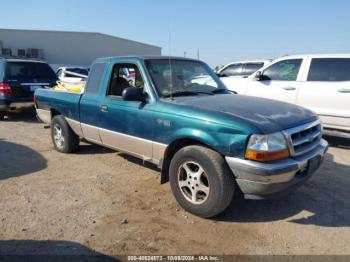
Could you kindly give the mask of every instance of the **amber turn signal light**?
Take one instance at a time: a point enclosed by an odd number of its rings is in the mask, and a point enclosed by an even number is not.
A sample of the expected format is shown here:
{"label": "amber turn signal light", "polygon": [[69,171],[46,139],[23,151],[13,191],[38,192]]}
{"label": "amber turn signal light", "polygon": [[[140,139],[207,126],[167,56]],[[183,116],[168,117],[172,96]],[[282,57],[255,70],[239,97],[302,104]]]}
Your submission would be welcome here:
{"label": "amber turn signal light", "polygon": [[249,149],[247,149],[245,155],[246,159],[262,162],[277,160],[289,157],[289,151],[286,149],[278,151],[271,152],[265,151],[256,151]]}

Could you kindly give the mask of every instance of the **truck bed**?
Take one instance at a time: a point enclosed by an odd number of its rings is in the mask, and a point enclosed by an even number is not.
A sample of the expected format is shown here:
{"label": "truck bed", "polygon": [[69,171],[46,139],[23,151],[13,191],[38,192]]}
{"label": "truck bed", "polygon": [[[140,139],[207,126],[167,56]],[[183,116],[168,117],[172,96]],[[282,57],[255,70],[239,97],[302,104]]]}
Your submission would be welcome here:
{"label": "truck bed", "polygon": [[47,111],[51,111],[51,113],[56,113],[53,111],[57,111],[67,117],[80,122],[79,108],[79,104],[82,94],[73,93],[67,92],[57,91],[50,89],[37,89],[35,92],[35,101],[37,109]]}

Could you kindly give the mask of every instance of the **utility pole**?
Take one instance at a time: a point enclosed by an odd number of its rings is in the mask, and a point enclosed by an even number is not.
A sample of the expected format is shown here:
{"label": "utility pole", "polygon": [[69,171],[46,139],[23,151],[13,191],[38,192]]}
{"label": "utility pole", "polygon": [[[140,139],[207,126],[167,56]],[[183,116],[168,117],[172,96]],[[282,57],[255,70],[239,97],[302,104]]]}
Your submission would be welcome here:
{"label": "utility pole", "polygon": [[197,50],[197,58],[199,61],[200,57],[199,52],[199,47]]}
{"label": "utility pole", "polygon": [[184,51],[184,58],[186,58],[187,53],[188,52]]}

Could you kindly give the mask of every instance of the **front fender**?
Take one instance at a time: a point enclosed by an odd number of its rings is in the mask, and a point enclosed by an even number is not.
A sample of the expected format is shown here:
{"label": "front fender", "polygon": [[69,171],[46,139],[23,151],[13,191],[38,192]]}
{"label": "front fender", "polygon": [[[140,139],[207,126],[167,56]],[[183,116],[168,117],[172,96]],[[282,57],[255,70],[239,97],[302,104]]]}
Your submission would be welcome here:
{"label": "front fender", "polygon": [[224,156],[230,156],[241,157],[244,155],[247,137],[247,135],[241,134],[234,134],[225,128],[218,130],[214,132],[208,132],[194,128],[182,128],[174,132],[165,151],[164,157],[161,161],[160,166],[162,170],[161,175],[161,183],[166,183],[169,179],[169,168],[170,162],[173,156],[180,148],[194,144],[200,143],[205,145],[219,153]]}
{"label": "front fender", "polygon": [[194,128],[183,128],[181,129],[180,129],[175,132],[171,142],[173,142],[180,139],[192,139],[197,140],[202,143],[206,144],[209,146],[213,146],[217,143],[212,135],[202,130],[201,130]]}
{"label": "front fender", "polygon": [[225,128],[217,129],[214,131],[204,131],[199,129],[193,128],[181,128],[174,133],[171,140],[171,144],[176,141],[183,139],[191,139],[199,142],[204,144],[223,155],[228,156],[242,157],[244,155],[247,138],[247,134],[234,134],[229,128]]}

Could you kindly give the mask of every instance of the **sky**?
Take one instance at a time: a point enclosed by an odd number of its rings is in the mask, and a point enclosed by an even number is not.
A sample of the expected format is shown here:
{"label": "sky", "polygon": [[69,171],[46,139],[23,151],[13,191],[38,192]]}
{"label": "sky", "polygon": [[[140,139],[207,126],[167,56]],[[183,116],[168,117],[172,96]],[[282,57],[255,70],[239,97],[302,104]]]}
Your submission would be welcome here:
{"label": "sky", "polygon": [[185,51],[187,57],[197,58],[197,49],[201,59],[212,66],[223,65],[229,62],[240,60],[259,59],[268,59],[289,54],[350,52],[350,0],[292,0],[288,1],[276,0],[252,0],[248,1],[222,0],[175,0],[171,1],[163,0],[60,0],[56,1],[40,0],[0,0],[0,28],[74,31],[99,32],[160,46],[164,55],[184,56]]}

